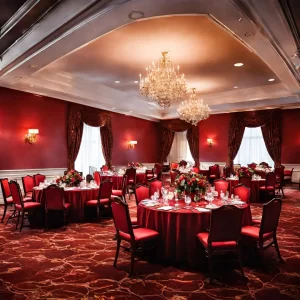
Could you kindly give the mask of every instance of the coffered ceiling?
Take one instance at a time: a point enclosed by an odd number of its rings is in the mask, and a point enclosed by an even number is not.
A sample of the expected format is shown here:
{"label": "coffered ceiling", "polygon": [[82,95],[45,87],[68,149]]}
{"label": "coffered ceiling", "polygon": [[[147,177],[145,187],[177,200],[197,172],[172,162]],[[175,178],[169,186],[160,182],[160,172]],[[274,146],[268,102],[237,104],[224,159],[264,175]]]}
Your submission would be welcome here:
{"label": "coffered ceiling", "polygon": [[[198,95],[211,107],[212,113],[279,107],[299,107],[299,75],[293,55],[296,50],[293,39],[280,6],[274,0],[267,10],[257,1],[180,0],[151,1],[147,0],[131,1],[74,1],[62,1],[40,21],[40,24],[4,55],[0,65],[0,85],[97,107],[154,120],[176,117],[177,104],[167,109],[162,109],[140,95],[138,89],[139,73],[145,74],[145,67],[159,59],[161,51],[167,49],[173,62],[180,65],[180,71],[185,74],[188,88],[196,87]],[[143,16],[137,20],[131,20],[134,15]],[[276,24],[276,31],[273,35],[271,28]],[[234,63],[243,63],[242,67],[235,67]],[[272,20],[272,15],[278,17]]]}

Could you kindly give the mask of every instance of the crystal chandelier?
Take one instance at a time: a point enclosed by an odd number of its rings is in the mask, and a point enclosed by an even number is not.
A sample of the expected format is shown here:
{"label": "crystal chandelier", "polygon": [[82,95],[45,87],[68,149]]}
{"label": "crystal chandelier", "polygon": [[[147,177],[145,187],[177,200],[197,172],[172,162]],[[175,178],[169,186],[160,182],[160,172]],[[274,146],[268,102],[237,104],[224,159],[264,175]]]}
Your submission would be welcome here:
{"label": "crystal chandelier", "polygon": [[163,51],[162,56],[158,62],[154,63],[147,68],[147,76],[143,79],[140,73],[140,92],[142,96],[144,96],[153,101],[163,108],[168,107],[174,102],[181,100],[186,94],[186,84],[184,74],[180,75],[179,72],[179,66],[177,66],[177,70],[175,70],[173,63],[168,56],[168,51]]}
{"label": "crystal chandelier", "polygon": [[193,88],[192,91],[193,89],[192,95],[191,95],[189,100],[182,101],[181,105],[180,106],[177,111],[178,111],[179,117],[180,119],[192,124],[196,126],[198,123],[200,121],[208,118],[210,114],[210,110],[207,104],[203,104],[203,100],[201,99],[197,99],[195,91],[197,89]]}

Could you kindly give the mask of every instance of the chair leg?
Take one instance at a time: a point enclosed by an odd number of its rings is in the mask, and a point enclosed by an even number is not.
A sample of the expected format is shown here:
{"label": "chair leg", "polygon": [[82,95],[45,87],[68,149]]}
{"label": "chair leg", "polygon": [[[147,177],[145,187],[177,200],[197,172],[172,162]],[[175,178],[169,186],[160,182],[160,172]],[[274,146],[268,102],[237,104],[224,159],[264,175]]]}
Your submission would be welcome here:
{"label": "chair leg", "polygon": [[66,229],[66,224],[67,214],[66,210],[64,210],[64,229]]}
{"label": "chair leg", "polygon": [[48,229],[48,211],[45,211],[45,230],[43,231],[47,231]]}
{"label": "chair leg", "polygon": [[209,267],[210,279],[210,283],[214,282],[213,281],[213,266],[212,255],[213,257],[211,249],[208,249],[208,261]]}
{"label": "chair leg", "polygon": [[276,234],[274,237],[274,243],[277,254],[281,263],[284,263],[284,261],[280,253],[279,247],[278,244]]}
{"label": "chair leg", "polygon": [[264,253],[263,242],[259,241],[259,245],[260,259],[263,266],[264,264]]}
{"label": "chair leg", "polygon": [[18,216],[16,225],[15,229],[17,230],[18,225],[19,223],[20,215],[20,211],[18,211]]}
{"label": "chair leg", "polygon": [[15,217],[16,211],[15,209],[13,212],[9,217],[6,222],[6,226],[8,223],[8,221],[14,217]]}
{"label": "chair leg", "polygon": [[22,211],[21,222],[21,226],[19,231],[21,232],[22,228],[23,228],[24,218],[25,213],[26,212]]}
{"label": "chair leg", "polygon": [[101,206],[97,205],[97,221],[101,220],[100,219],[100,207]]}
{"label": "chair leg", "polygon": [[136,249],[136,245],[135,242],[132,242],[131,245],[131,265],[130,272],[130,276],[133,276],[134,272],[134,262]]}
{"label": "chair leg", "polygon": [[281,191],[282,191],[283,198],[285,198],[284,191],[283,192],[283,187],[281,187]]}
{"label": "chair leg", "polygon": [[118,257],[120,248],[121,240],[117,235],[117,246],[115,258],[113,265],[115,268],[116,266]]}
{"label": "chair leg", "polygon": [[240,252],[240,247],[238,247],[237,250],[237,256],[241,272],[243,278],[244,276],[245,278],[244,274],[242,262],[241,251]]}
{"label": "chair leg", "polygon": [[3,223],[6,213],[8,204],[5,203],[5,205],[3,215],[1,221],[1,223]]}

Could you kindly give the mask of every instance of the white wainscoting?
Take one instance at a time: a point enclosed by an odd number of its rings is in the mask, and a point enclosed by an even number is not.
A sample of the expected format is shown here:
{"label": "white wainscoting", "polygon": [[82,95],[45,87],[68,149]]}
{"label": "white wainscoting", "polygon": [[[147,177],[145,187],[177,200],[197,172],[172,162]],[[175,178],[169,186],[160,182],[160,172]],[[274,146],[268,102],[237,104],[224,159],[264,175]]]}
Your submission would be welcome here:
{"label": "white wainscoting", "polygon": [[[23,177],[27,175],[34,175],[38,173],[39,173],[46,176],[47,180],[49,181],[53,180],[56,176],[61,176],[67,168],[46,168],[44,169],[30,169],[10,170],[0,170],[0,178],[7,178],[10,180],[17,180],[17,181],[20,185],[23,194],[22,176]],[[3,204],[3,197],[1,189],[0,190],[0,204]]]}

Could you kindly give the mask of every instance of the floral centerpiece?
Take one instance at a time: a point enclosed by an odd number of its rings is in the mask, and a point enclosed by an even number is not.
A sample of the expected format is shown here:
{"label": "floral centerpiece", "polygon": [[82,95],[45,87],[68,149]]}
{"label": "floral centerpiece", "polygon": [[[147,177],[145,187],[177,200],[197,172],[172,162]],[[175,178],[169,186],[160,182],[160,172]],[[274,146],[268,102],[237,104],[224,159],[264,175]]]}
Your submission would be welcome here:
{"label": "floral centerpiece", "polygon": [[141,168],[143,167],[143,164],[138,162],[130,162],[132,163],[128,163],[128,167],[132,167]]}
{"label": "floral centerpiece", "polygon": [[56,179],[56,183],[59,184],[64,184],[67,186],[76,186],[80,184],[80,183],[83,179],[79,172],[78,172],[74,170],[69,170],[67,174]]}
{"label": "floral centerpiece", "polygon": [[182,159],[179,163],[179,166],[182,167],[186,167],[187,165],[187,161],[183,160]]}
{"label": "floral centerpiece", "polygon": [[180,194],[184,192],[188,194],[189,194],[193,199],[196,194],[200,195],[205,193],[208,187],[208,181],[207,181],[205,176],[199,174],[193,173],[189,173],[185,174],[181,174],[176,177],[175,182],[175,187],[178,193],[180,193]]}
{"label": "floral centerpiece", "polygon": [[238,169],[237,168],[236,175],[239,177],[252,177],[252,175],[253,175],[255,171],[251,168],[247,167],[242,167]]}

